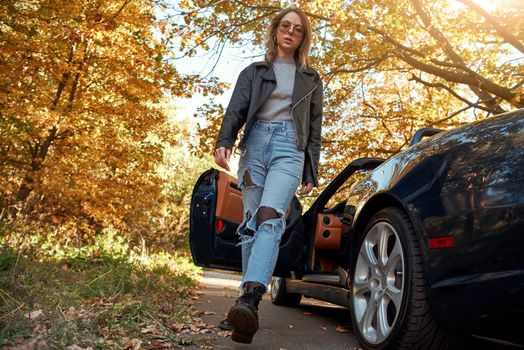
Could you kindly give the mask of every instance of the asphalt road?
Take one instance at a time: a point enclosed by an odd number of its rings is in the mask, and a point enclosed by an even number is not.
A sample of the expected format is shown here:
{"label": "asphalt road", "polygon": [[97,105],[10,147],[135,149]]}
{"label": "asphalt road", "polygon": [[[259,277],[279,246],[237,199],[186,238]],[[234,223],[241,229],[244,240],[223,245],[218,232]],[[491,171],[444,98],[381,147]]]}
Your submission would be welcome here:
{"label": "asphalt road", "polygon": [[[215,329],[210,333],[203,336],[205,343],[204,348],[213,349],[248,349],[252,350],[263,349],[289,350],[328,349],[361,349],[353,332],[349,313],[347,309],[331,304],[308,298],[303,298],[300,306],[291,308],[272,305],[268,292],[266,293],[259,308],[260,328],[250,345],[239,344],[231,341],[229,332],[225,332]],[[196,311],[201,313],[202,322],[211,325],[217,325],[226,315],[230,307],[238,296],[239,275],[214,271],[205,271],[204,275],[201,280],[201,288],[198,301],[195,305]],[[523,348],[479,340],[474,349],[505,350]]]}

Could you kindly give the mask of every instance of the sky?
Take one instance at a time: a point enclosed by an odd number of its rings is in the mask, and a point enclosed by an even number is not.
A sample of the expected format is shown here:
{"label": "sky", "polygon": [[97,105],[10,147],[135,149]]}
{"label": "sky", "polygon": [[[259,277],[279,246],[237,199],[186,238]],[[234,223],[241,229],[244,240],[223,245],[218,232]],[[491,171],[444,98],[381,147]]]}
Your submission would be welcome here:
{"label": "sky", "polygon": [[[194,123],[205,122],[194,117],[198,107],[212,100],[226,108],[230,100],[235,83],[241,70],[251,63],[262,59],[263,53],[262,49],[248,48],[250,49],[235,47],[228,44],[224,49],[218,61],[216,55],[209,53],[200,53],[192,57],[186,57],[176,60],[174,64],[179,72],[185,74],[197,74],[215,76],[223,82],[229,83],[230,87],[225,90],[223,94],[215,96],[196,94],[190,99],[185,99],[179,98],[172,102],[177,108],[178,119]],[[239,155],[232,154],[230,165],[230,170],[228,173],[236,177],[238,167]],[[258,52],[261,56],[253,58]]]}
{"label": "sky", "polygon": [[216,64],[217,56],[210,53],[200,53],[192,57],[186,57],[175,61],[175,66],[180,73],[187,74],[197,74],[215,76],[222,81],[230,84],[230,88],[225,90],[224,94],[216,96],[203,96],[199,94],[195,94],[191,99],[180,99],[175,102],[178,106],[185,106],[179,110],[185,117],[189,116],[193,116],[199,106],[213,98],[216,103],[219,103],[226,107],[231,97],[232,91],[235,83],[241,70],[247,66],[252,62],[262,59],[263,51],[254,49],[260,52],[260,58],[252,58],[253,53],[242,48],[234,47],[230,45],[225,47],[217,63]]}

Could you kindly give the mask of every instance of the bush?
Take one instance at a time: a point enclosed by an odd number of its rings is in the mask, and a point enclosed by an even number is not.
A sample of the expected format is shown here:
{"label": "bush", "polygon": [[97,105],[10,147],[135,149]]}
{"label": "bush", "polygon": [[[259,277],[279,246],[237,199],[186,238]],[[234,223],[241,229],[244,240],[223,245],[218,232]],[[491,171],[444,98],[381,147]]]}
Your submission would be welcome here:
{"label": "bush", "polygon": [[141,248],[134,247],[114,230],[105,230],[88,245],[76,246],[55,240],[56,232],[47,232],[41,228],[35,231],[32,226],[25,227],[20,224],[12,224],[13,231],[9,234],[3,234],[0,239],[0,326],[0,346],[20,344],[37,341],[44,348],[64,348],[73,344],[103,348],[123,347],[125,339],[144,338],[143,329],[150,324],[157,325],[151,337],[159,337],[172,344],[185,343],[171,328],[172,323],[189,320],[188,299],[200,271],[184,256],[175,256],[166,252],[146,254]]}

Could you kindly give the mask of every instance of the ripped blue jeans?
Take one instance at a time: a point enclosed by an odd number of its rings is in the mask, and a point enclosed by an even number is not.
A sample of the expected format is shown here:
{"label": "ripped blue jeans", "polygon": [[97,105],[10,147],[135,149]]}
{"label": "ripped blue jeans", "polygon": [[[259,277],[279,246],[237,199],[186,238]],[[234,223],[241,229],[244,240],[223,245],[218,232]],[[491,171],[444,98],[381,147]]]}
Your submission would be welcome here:
{"label": "ripped blue jeans", "polygon": [[[292,199],[301,181],[304,161],[304,152],[298,148],[296,141],[296,131],[292,121],[285,121],[271,122],[259,120],[253,126],[246,141],[245,154],[240,158],[238,172],[239,186],[242,191],[244,213],[242,222],[239,226],[237,233],[240,237],[240,243],[242,250],[242,261],[243,277],[241,286],[248,281],[256,281],[262,283],[267,288],[277,261],[280,241],[286,227],[285,215]],[[278,217],[264,221],[257,227],[257,216],[261,206],[276,210]],[[248,178],[250,183],[246,184]]]}

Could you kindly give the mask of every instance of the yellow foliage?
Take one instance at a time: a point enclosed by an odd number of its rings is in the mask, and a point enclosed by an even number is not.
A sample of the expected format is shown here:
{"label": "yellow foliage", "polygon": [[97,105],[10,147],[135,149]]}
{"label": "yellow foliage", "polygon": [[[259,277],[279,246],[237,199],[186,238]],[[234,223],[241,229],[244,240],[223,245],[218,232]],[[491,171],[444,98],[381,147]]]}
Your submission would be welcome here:
{"label": "yellow foliage", "polygon": [[[219,37],[225,32],[234,34],[230,41],[242,45],[250,43],[263,49],[264,29],[269,19],[284,6],[298,5],[308,13],[313,26],[312,62],[323,78],[325,85],[323,148],[320,170],[321,184],[325,184],[353,159],[366,156],[387,158],[407,147],[417,129],[423,127],[451,128],[464,123],[515,108],[524,108],[521,88],[524,74],[523,47],[524,8],[515,2],[494,1],[490,9],[490,18],[464,4],[465,1],[364,0],[348,1],[344,0],[324,1],[320,0],[275,2],[271,0],[245,0],[243,4],[230,9],[219,3],[200,2],[188,24],[192,32]],[[201,113],[207,120],[207,125],[201,128],[201,151],[210,152],[220,123],[222,111],[207,105]]]}
{"label": "yellow foliage", "polygon": [[[163,58],[168,52],[167,43],[154,33],[166,28],[167,23],[155,19],[155,8],[150,1],[142,0],[128,2],[104,0],[93,2],[77,0],[62,2],[50,0],[0,2],[0,216],[15,215],[22,219],[61,225],[72,235],[76,233],[85,239],[110,226],[142,238],[153,233],[152,226],[169,204],[170,194],[165,192],[168,186],[159,172],[159,166],[166,163],[165,154],[167,147],[182,147],[177,136],[177,124],[170,121],[164,106],[164,96],[188,96],[195,90],[216,93],[222,88],[214,79],[205,80],[197,76],[183,76]],[[194,174],[189,170],[184,168],[185,174]]]}

